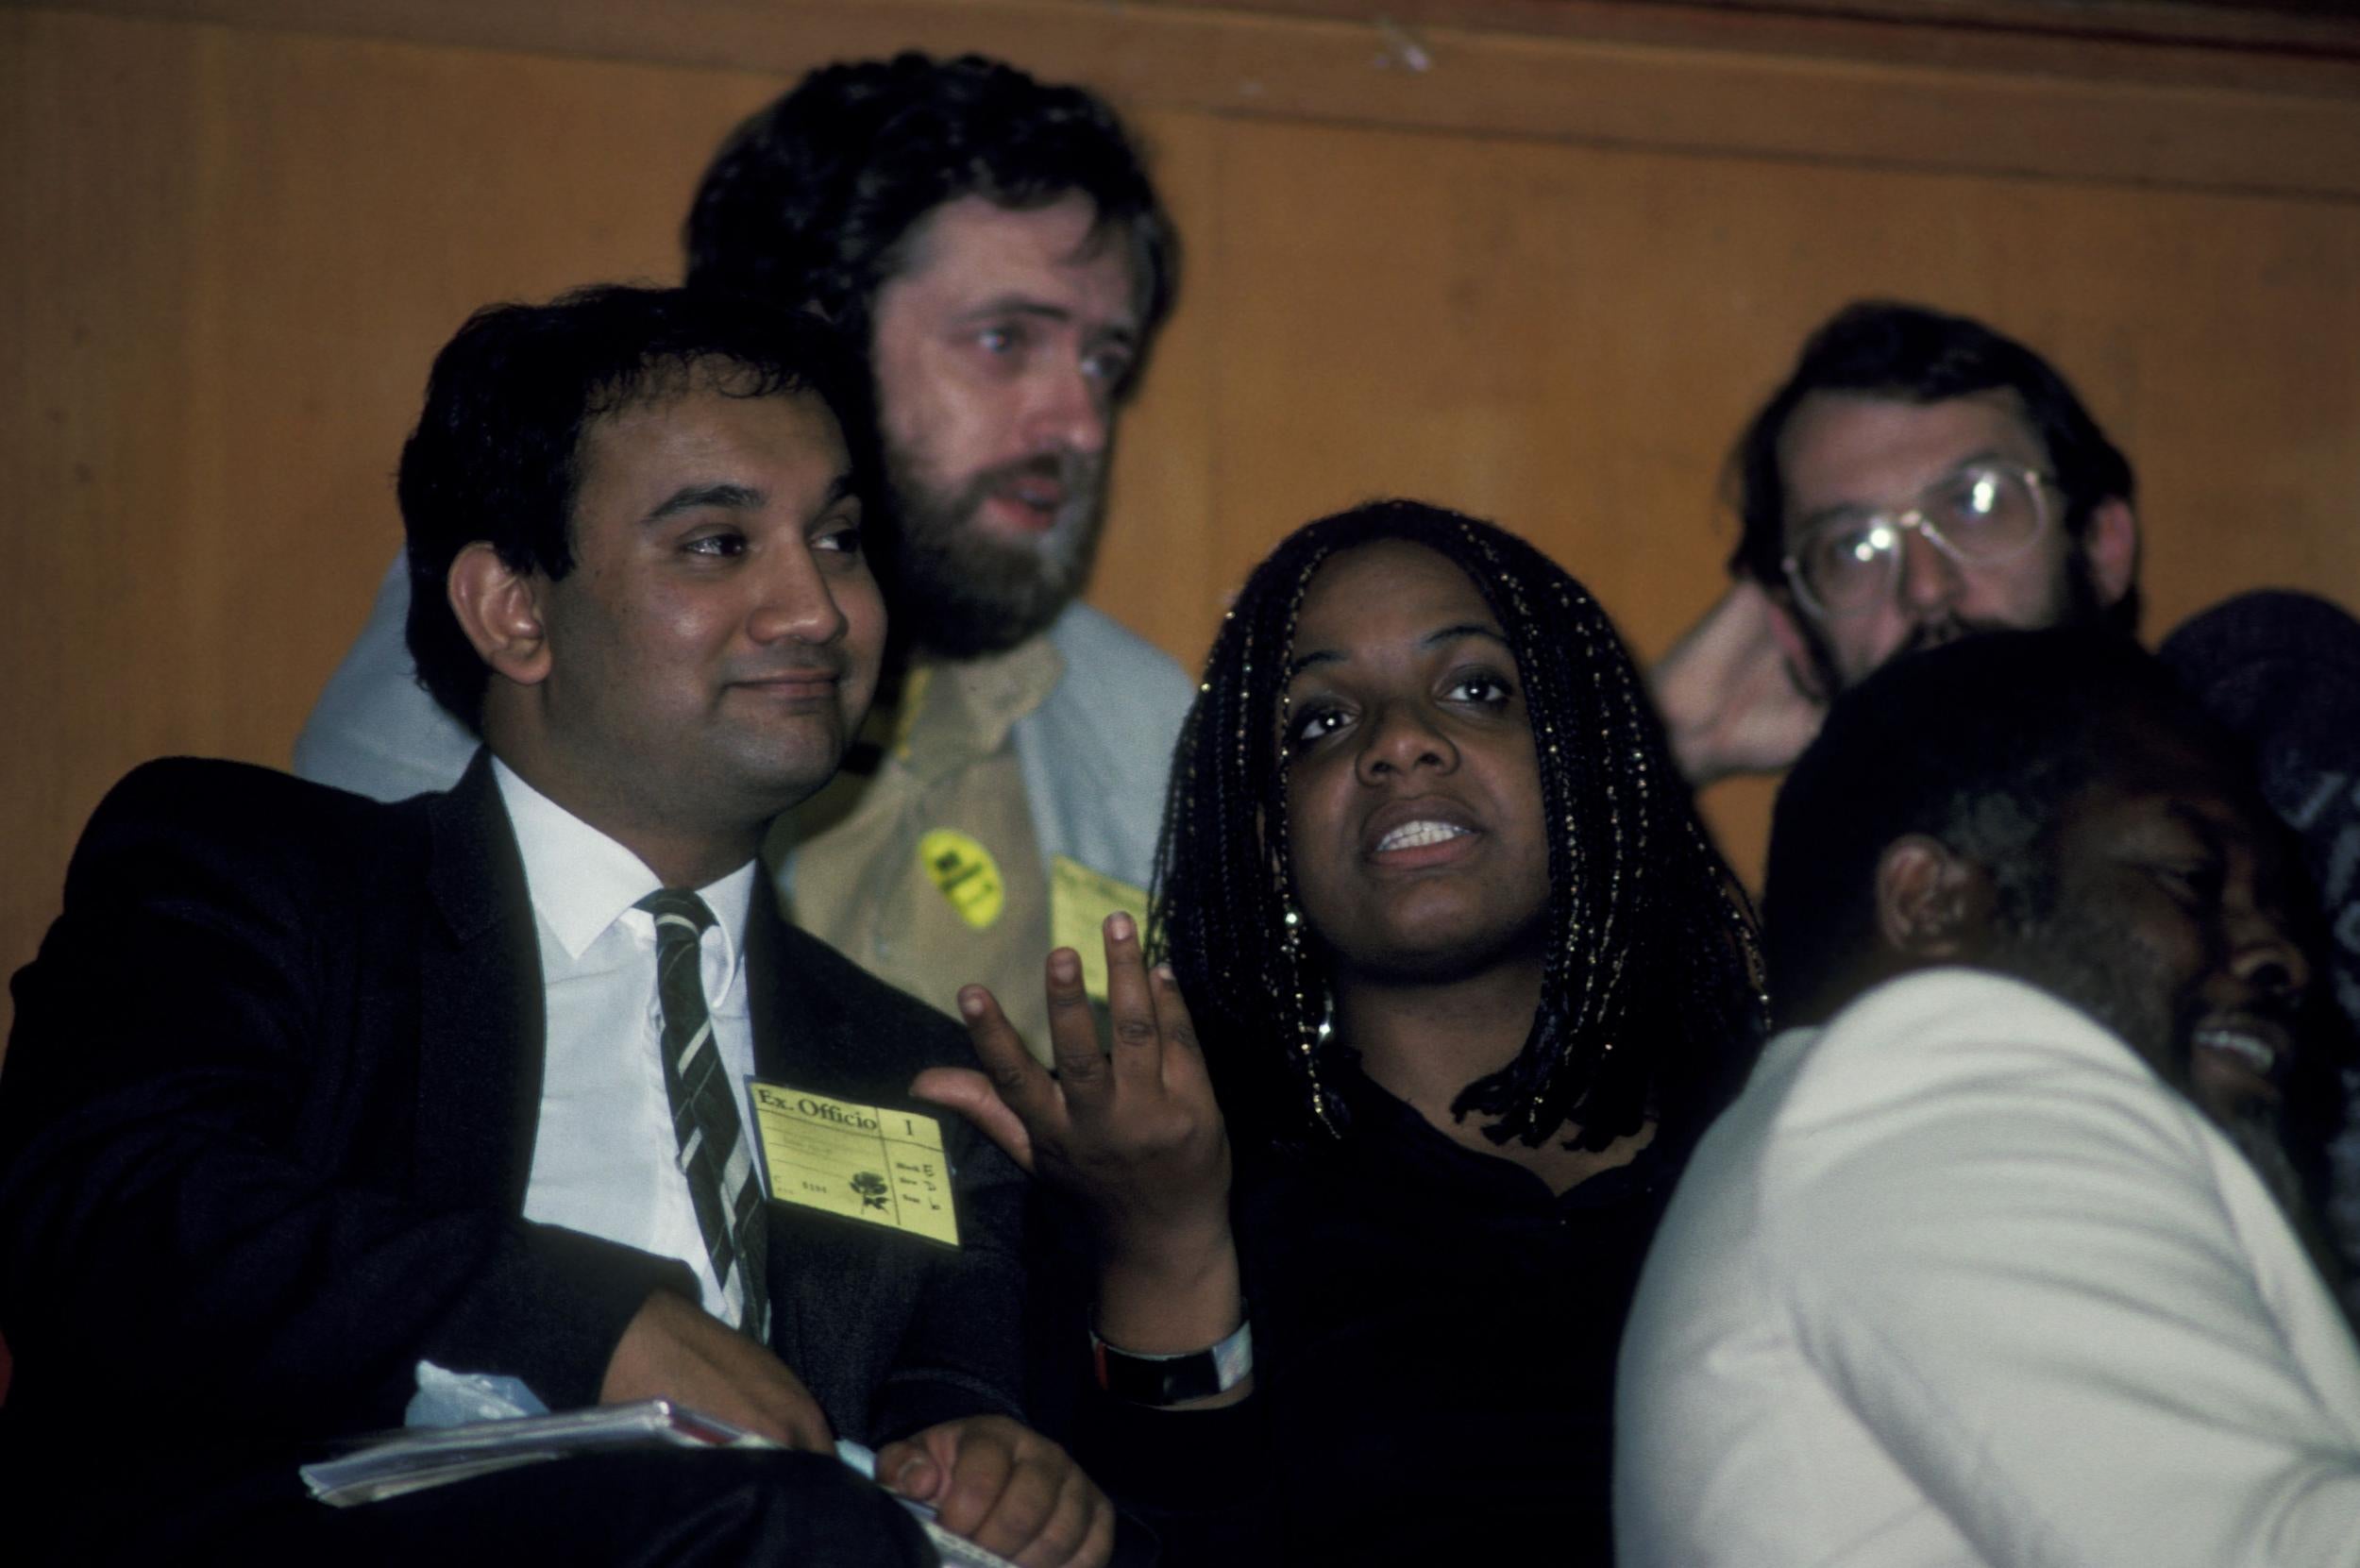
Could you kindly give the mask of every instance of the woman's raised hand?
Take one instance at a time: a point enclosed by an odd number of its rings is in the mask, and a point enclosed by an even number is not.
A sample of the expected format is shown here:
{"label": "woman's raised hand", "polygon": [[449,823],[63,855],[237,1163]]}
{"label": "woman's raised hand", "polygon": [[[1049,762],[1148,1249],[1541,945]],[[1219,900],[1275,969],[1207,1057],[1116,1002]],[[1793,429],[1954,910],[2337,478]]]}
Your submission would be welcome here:
{"label": "woman's raised hand", "polygon": [[1240,1313],[1228,1209],[1231,1161],[1226,1133],[1188,1012],[1170,969],[1147,967],[1134,918],[1117,913],[1104,923],[1112,1052],[1101,1048],[1077,953],[1062,948],[1049,955],[1046,985],[1054,1075],[1034,1061],[987,988],[970,985],[958,1002],[985,1071],[932,1068],[912,1084],[916,1096],[963,1113],[1024,1168],[1075,1197],[1089,1214],[1100,1251],[1100,1334],[1123,1348],[1149,1354],[1197,1349],[1234,1330]]}

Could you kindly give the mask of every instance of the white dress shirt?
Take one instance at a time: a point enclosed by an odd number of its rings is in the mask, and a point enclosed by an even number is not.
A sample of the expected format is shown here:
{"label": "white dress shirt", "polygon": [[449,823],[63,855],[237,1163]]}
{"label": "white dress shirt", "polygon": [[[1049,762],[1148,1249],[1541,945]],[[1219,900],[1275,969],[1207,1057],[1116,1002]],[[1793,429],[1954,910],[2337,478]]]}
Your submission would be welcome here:
{"label": "white dress shirt", "polygon": [[2233,1145],[2115,1036],[2042,991],[1985,972],[1942,969],[1874,988],[1820,1031],[1792,1031],[1773,1040],[1745,1092],[1705,1138],[1677,1192],[1644,1273],[1622,1353],[1614,1475],[1619,1562],[1626,1568],[1778,1568],[1815,1563],[1851,1568],[2062,1568],[2360,1564],[2360,1348],[2270,1196]]}
{"label": "white dress shirt", "polygon": [[[526,1219],[584,1232],[685,1262],[698,1273],[705,1308],[735,1325],[743,1319],[742,1290],[716,1280],[682,1169],[660,1054],[662,1014],[656,992],[656,941],[652,916],[632,906],[662,884],[630,850],[548,800],[495,758],[495,776],[519,844],[538,933],[547,1012],[547,1049],[539,1121],[525,1203]],[[751,1031],[740,949],[756,868],[750,862],[698,892],[716,919],[700,942],[700,971],[717,1049],[744,1117],[743,1083],[753,1071]]]}

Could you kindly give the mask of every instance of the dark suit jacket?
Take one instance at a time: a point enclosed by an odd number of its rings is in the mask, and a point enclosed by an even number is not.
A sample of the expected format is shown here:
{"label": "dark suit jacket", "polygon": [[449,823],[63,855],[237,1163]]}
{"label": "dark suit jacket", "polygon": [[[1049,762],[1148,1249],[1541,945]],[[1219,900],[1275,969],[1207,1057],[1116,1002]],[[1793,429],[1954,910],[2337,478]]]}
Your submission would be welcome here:
{"label": "dark suit jacket", "polygon": [[[176,1461],[207,1468],[399,1422],[418,1361],[517,1374],[555,1408],[593,1403],[615,1340],[652,1289],[696,1289],[682,1264],[521,1218],[542,1086],[544,1008],[534,925],[517,850],[485,757],[451,793],[385,805],[243,765],[174,759],[139,768],[102,803],[73,859],[62,915],[15,986],[17,1018],[0,1085],[0,1324],[18,1357],[0,1458],[8,1491],[45,1472],[67,1444],[110,1430],[163,1434]],[[948,1117],[964,1248],[771,1205],[772,1340],[845,1435],[875,1442],[955,1415],[1017,1408],[1021,1178],[997,1150]],[[758,893],[745,943],[758,1071],[805,1089],[891,1104],[921,1066],[973,1060],[959,1027],[786,924]],[[156,1446],[143,1442],[109,1457],[141,1472]],[[198,1421],[224,1424],[185,1454]]]}

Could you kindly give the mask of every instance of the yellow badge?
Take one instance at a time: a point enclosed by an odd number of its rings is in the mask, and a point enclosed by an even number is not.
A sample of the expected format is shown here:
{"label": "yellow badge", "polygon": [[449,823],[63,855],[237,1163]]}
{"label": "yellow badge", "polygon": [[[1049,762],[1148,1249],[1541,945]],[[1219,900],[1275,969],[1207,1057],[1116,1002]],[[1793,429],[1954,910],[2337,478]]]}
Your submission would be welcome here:
{"label": "yellow badge", "polygon": [[936,829],[925,834],[919,842],[919,865],[961,917],[974,929],[986,930],[998,920],[1005,904],[1004,885],[995,859],[977,839],[952,829]]}
{"label": "yellow badge", "polygon": [[1096,871],[1062,854],[1053,857],[1051,886],[1051,947],[1072,947],[1080,955],[1087,996],[1103,1003],[1107,1000],[1107,969],[1104,953],[1104,920],[1119,910],[1131,914],[1143,926],[1148,915],[1146,891]]}
{"label": "yellow badge", "polygon": [[853,1104],[756,1080],[750,1085],[770,1195],[777,1200],[914,1234],[953,1246],[959,1245],[951,1180],[938,1121],[925,1113]]}

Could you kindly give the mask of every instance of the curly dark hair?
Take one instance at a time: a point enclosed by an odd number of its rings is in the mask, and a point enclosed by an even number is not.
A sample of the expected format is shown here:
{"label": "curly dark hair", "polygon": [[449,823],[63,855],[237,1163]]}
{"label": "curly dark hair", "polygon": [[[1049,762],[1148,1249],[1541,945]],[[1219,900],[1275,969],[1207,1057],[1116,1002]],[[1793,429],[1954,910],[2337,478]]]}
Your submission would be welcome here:
{"label": "curly dark hair", "polygon": [[1249,1144],[1341,1134],[1345,1109],[1328,1086],[1340,1042],[1326,1029],[1327,983],[1319,951],[1297,908],[1286,827],[1288,770],[1279,746],[1295,622],[1308,584],[1332,554],[1379,540],[1400,540],[1435,550],[1463,569],[1505,631],[1526,692],[1549,841],[1550,926],[1542,997],[1524,1050],[1504,1069],[1465,1087],[1452,1110],[1490,1118],[1487,1136],[1539,1145],[1570,1120],[1579,1121],[1578,1145],[1598,1150],[1655,1117],[1669,1146],[1693,1138],[1740,1085],[1759,1042],[1765,1008],[1751,906],[1700,826],[1639,675],[1608,616],[1579,583],[1526,541],[1479,520],[1417,501],[1384,499],[1310,523],[1290,535],[1253,572],[1220,632],[1176,752],[1152,898],[1156,946],[1175,969],[1230,1121]]}
{"label": "curly dark hair", "polygon": [[471,542],[489,542],[508,565],[562,580],[572,568],[571,515],[580,480],[580,450],[584,432],[599,415],[680,389],[692,373],[719,368],[713,384],[730,396],[816,395],[848,433],[858,489],[872,494],[873,479],[852,436],[868,419],[866,372],[836,330],[812,314],[713,292],[599,285],[572,292],[547,305],[500,304],[477,311],[434,360],[421,419],[403,449],[397,486],[406,534],[411,599],[405,635],[422,684],[451,714],[478,733],[489,672],[449,607],[446,583],[453,560]]}
{"label": "curly dark hair", "polygon": [[1784,778],[1775,806],[1763,896],[1769,966],[1782,1026],[1821,1022],[1859,990],[1877,947],[1875,887],[1878,865],[1889,845],[1910,834],[1924,834],[1991,872],[2002,918],[2019,928],[2045,912],[2054,894],[2046,849],[2072,796],[2139,752],[2132,741],[2143,726],[2159,726],[2224,759],[2236,756],[2234,745],[2153,654],[2102,628],[2068,627],[1989,632],[1893,660],[1836,700],[1818,735]]}
{"label": "curly dark hair", "polygon": [[866,345],[875,294],[906,261],[909,237],[921,219],[945,203],[971,194],[1018,210],[1044,207],[1078,192],[1095,207],[1099,233],[1129,245],[1139,293],[1141,362],[1174,299],[1178,261],[1176,233],[1121,121],[1101,98],[1080,87],[1043,84],[1010,65],[971,54],[944,61],[912,51],[893,58],[824,66],[739,126],[716,154],[684,225],[690,285],[717,286],[818,310]]}

